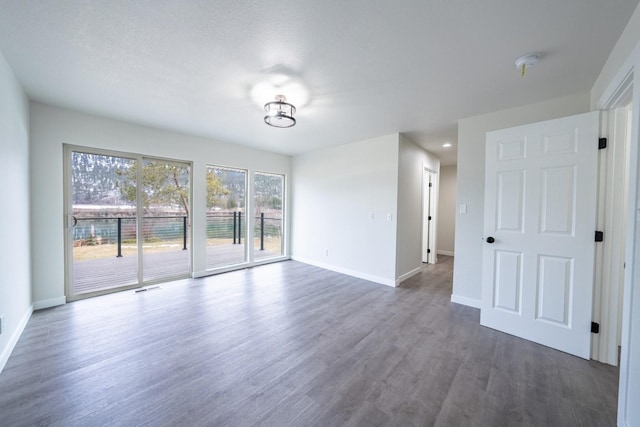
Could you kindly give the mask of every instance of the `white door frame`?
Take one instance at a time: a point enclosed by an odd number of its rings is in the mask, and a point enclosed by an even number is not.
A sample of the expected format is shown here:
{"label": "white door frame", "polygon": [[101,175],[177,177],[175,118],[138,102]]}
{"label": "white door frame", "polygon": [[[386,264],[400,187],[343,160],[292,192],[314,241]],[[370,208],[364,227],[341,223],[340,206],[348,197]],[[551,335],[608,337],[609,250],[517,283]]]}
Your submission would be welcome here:
{"label": "white door frame", "polygon": [[627,240],[625,251],[625,270],[623,300],[620,371],[618,397],[618,425],[623,426],[637,425],[640,421],[640,409],[637,404],[631,403],[640,397],[640,362],[639,358],[631,359],[632,348],[637,352],[640,348],[640,290],[636,289],[640,284],[640,280],[636,277],[637,271],[640,267],[637,254],[640,249],[640,237],[637,233],[640,229],[640,198],[638,194],[639,185],[638,181],[640,177],[638,173],[639,159],[640,89],[640,74],[634,71],[640,68],[640,43],[634,49],[594,107],[600,110],[607,110],[613,106],[624,92],[628,83],[632,84],[632,98],[631,141],[629,153],[629,180],[626,236],[633,236]]}
{"label": "white door frame", "polygon": [[437,263],[436,233],[438,198],[438,172],[430,169],[423,165],[423,176],[422,180],[423,196],[423,206],[422,210],[423,214],[422,262],[432,264]]}
{"label": "white door frame", "polygon": [[621,326],[622,298],[624,271],[624,252],[627,239],[626,229],[628,221],[627,215],[628,201],[627,202],[629,149],[629,104],[631,100],[632,81],[628,80],[620,97],[605,110],[601,116],[600,136],[607,138],[607,148],[599,151],[598,217],[596,229],[604,232],[604,241],[596,246],[596,256],[594,290],[594,303],[592,320],[600,325],[599,333],[592,336],[591,358],[614,366],[618,366],[618,351]]}

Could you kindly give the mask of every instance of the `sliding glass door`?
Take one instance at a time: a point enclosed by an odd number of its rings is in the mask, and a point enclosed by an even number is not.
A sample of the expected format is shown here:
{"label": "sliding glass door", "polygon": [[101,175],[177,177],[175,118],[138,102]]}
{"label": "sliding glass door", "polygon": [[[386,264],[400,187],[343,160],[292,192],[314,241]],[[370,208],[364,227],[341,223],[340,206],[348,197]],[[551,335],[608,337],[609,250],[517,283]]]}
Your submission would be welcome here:
{"label": "sliding glass door", "polygon": [[66,235],[67,295],[72,300],[172,279],[189,276],[191,271],[190,240],[190,164],[147,158],[141,156],[107,152],[65,146],[65,158],[67,231]]}
{"label": "sliding glass door", "polygon": [[131,188],[134,195],[136,186],[135,173],[132,178],[131,172],[135,170],[137,162],[134,158],[73,151],[70,160],[71,189],[70,194],[70,215],[67,219],[71,235],[67,242],[72,255],[70,265],[73,280],[71,290],[73,296],[106,291],[138,284],[138,258],[136,204],[135,198],[128,197],[124,189]]}

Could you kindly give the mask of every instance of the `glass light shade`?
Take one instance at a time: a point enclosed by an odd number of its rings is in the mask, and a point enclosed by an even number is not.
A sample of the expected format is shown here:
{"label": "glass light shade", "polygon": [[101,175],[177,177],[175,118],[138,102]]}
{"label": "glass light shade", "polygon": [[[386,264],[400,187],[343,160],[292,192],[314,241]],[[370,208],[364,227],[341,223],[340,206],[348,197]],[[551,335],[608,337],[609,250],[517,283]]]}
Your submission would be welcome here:
{"label": "glass light shade", "polygon": [[275,101],[270,102],[265,104],[264,108],[267,113],[264,118],[265,123],[271,126],[281,128],[286,128],[294,126],[297,122],[293,116],[297,110],[292,104],[285,102],[286,98],[282,95],[275,96]]}

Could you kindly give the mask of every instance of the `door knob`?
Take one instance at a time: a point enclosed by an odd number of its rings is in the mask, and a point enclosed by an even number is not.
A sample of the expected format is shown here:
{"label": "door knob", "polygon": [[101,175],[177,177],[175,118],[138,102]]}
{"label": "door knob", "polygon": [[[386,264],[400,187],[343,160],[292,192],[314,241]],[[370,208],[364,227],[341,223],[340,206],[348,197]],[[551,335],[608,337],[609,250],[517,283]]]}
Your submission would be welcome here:
{"label": "door knob", "polygon": [[491,244],[495,242],[495,239],[492,237],[490,236],[485,239],[487,243]]}

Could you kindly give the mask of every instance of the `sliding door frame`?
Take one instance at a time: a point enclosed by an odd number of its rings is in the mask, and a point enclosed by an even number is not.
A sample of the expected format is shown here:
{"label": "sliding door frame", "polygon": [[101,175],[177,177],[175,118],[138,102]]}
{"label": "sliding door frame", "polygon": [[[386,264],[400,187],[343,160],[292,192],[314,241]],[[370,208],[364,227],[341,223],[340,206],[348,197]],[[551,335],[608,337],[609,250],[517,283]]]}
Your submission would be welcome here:
{"label": "sliding door frame", "polygon": [[[174,276],[164,279],[144,281],[143,249],[144,239],[142,233],[144,211],[143,194],[143,170],[143,160],[162,161],[170,163],[187,165],[189,169],[189,212],[192,225],[193,223],[193,162],[184,160],[145,155],[137,153],[130,153],[87,146],[82,146],[67,144],[63,144],[63,179],[64,197],[63,216],[65,272],[65,290],[67,302],[123,291],[142,288],[151,284],[180,279],[184,276]],[[73,240],[71,233],[73,228],[72,185],[71,174],[73,166],[71,162],[73,152],[79,152],[107,156],[119,157],[137,161],[136,178],[136,216],[137,274],[138,284],[120,286],[109,289],[79,294],[74,294],[73,289],[74,282],[73,271]],[[184,278],[192,276],[194,270],[193,263],[193,226],[188,230],[190,246],[189,261],[189,273]]]}

